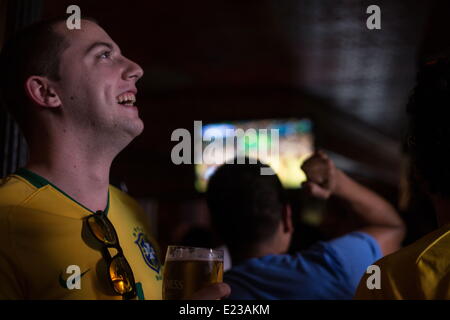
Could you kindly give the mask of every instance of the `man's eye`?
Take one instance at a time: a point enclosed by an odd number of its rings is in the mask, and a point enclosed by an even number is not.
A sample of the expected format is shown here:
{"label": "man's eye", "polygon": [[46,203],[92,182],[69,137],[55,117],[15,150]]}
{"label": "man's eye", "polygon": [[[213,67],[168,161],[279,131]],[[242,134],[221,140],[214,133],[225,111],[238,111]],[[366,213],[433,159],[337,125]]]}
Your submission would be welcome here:
{"label": "man's eye", "polygon": [[106,51],[102,53],[100,53],[102,54],[98,57],[102,59],[107,59],[111,57],[111,53],[110,51]]}

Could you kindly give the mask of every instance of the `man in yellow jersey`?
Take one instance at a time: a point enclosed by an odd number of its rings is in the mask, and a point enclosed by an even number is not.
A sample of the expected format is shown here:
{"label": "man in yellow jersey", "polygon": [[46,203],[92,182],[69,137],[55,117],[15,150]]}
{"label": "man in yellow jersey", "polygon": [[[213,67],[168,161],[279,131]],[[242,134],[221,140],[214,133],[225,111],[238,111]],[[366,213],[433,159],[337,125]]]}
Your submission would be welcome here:
{"label": "man in yellow jersey", "polygon": [[[133,199],[109,184],[109,172],[112,161],[123,148],[144,130],[136,104],[136,81],[144,75],[140,66],[123,56],[118,46],[96,22],[83,19],[79,30],[67,30],[65,20],[48,21],[32,25],[19,33],[2,51],[0,62],[0,91],[5,104],[16,119],[28,142],[30,154],[26,167],[3,179],[0,188],[0,299],[161,299],[162,267],[156,243],[150,234],[141,209]],[[219,299],[229,294],[229,287],[223,283],[202,290],[196,298]]]}
{"label": "man in yellow jersey", "polygon": [[372,275],[367,275],[361,280],[356,295],[356,299],[450,299],[450,172],[449,168],[450,160],[450,128],[449,124],[450,92],[450,64],[448,59],[439,59],[426,64],[419,73],[417,83],[408,105],[407,110],[410,116],[410,136],[408,140],[408,147],[417,180],[429,195],[434,205],[439,229],[429,234],[412,244],[391,255],[387,256],[376,263],[379,267],[380,275],[378,288],[366,284]]}

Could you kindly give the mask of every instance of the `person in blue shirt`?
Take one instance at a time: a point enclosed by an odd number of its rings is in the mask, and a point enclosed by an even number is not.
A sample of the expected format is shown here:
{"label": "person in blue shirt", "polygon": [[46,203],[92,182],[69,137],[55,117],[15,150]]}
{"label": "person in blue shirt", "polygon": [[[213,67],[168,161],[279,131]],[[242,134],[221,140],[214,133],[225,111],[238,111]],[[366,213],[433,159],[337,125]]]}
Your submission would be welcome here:
{"label": "person in blue shirt", "polygon": [[293,232],[292,213],[279,178],[275,175],[261,175],[261,168],[269,167],[259,162],[251,165],[247,158],[244,164],[226,164],[218,168],[208,182],[207,201],[213,225],[229,250],[233,264],[232,268],[225,273],[223,280],[231,286],[230,299],[351,299],[354,295],[359,281],[369,266],[384,255],[397,251],[404,236],[404,224],[393,207],[384,199],[353,180],[335,166],[324,152],[318,152],[306,161],[302,167],[309,179],[303,185],[310,195],[326,199],[333,195],[346,202],[362,222],[364,227],[327,242],[319,242],[312,246],[308,250],[291,255],[287,254]]}

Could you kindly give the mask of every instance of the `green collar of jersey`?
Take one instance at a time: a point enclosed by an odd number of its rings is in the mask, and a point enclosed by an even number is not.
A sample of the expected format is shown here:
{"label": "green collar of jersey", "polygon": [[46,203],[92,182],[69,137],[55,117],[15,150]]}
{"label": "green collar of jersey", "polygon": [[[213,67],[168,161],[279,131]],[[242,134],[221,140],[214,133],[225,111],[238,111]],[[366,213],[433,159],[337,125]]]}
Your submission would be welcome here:
{"label": "green collar of jersey", "polygon": [[[20,176],[28,181],[34,186],[37,188],[39,188],[43,187],[47,185],[50,185],[65,196],[79,205],[90,212],[94,213],[96,213],[91,210],[87,208],[83,205],[71,197],[62,190],[53,184],[43,177],[25,168],[21,168],[16,171],[16,175]],[[104,211],[104,214],[107,215],[109,210],[109,206],[110,200],[109,190],[108,189],[108,194],[107,205]]]}

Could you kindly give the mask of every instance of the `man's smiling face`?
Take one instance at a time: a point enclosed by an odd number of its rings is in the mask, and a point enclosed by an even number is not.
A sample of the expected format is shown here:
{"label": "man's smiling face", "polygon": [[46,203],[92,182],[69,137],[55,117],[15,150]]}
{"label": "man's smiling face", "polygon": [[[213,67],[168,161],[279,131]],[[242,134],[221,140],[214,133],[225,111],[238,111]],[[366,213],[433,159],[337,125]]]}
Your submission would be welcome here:
{"label": "man's smiling face", "polygon": [[102,28],[95,23],[87,20],[82,20],[81,30],[68,30],[63,22],[55,27],[55,31],[64,35],[69,44],[68,48],[61,54],[59,69],[60,80],[55,83],[57,93],[61,100],[62,112],[66,118],[67,125],[73,128],[90,131],[101,136],[111,139],[123,138],[130,141],[143,131],[143,123],[139,116],[135,98],[137,92],[135,84],[138,79],[142,77],[143,71],[140,66],[124,57],[117,45]]}

